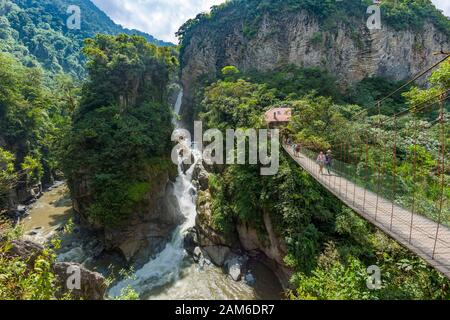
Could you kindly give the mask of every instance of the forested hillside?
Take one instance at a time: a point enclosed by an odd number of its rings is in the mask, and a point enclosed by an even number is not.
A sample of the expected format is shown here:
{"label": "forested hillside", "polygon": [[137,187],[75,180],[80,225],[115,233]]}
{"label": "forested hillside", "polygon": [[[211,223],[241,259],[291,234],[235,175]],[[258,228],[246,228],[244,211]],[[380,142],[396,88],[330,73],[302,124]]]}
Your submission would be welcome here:
{"label": "forested hillside", "polygon": [[[94,36],[98,33],[115,35],[121,33],[142,35],[151,43],[159,45],[170,45],[140,31],[126,29],[116,24],[103,12],[99,9],[89,0],[42,0],[38,1],[26,0],[0,0],[0,52],[7,52],[12,54],[22,63],[27,66],[41,66],[50,73],[56,73],[65,72],[77,78],[85,77],[85,71],[84,67],[85,59],[82,55],[83,40]],[[70,5],[80,6],[81,12],[81,29],[69,29],[66,22],[72,13],[66,13]]]}
{"label": "forested hillside", "polygon": [[[29,210],[41,198],[44,190],[51,190],[56,179],[68,181],[76,214],[72,218],[84,223],[85,229],[106,229],[104,238],[97,234],[106,249],[123,253],[123,257],[130,259],[141,249],[144,260],[164,244],[179,221],[179,217],[169,213],[164,206],[174,207],[176,203],[165,203],[166,187],[176,168],[170,161],[172,114],[168,101],[168,84],[173,82],[177,72],[177,53],[172,44],[156,40],[152,36],[136,30],[129,30],[117,25],[88,0],[66,1],[62,0],[24,1],[0,0],[0,274],[0,299],[77,299],[69,294],[62,296],[60,282],[54,268],[58,241],[52,241],[44,249],[31,242],[24,244],[43,251],[36,253],[37,262],[24,255],[13,255],[11,247],[23,245],[22,239],[43,230],[42,223],[35,231],[22,233],[23,219],[31,220]],[[66,22],[71,13],[66,12],[70,4],[81,8],[81,28],[72,30],[67,27]],[[105,286],[102,277],[97,274],[93,286],[100,285],[101,289],[95,299],[104,297]],[[52,237],[64,237],[59,230]]]}
{"label": "forested hillside", "polygon": [[78,89],[70,77],[62,74],[56,76],[52,84],[48,85],[44,83],[44,77],[42,69],[25,67],[18,61],[8,55],[0,54],[0,155],[0,175],[2,179],[0,179],[0,212],[12,205],[8,202],[11,189],[25,190],[41,181],[48,183],[52,182],[54,177],[58,175],[57,170],[59,166],[59,147],[63,136],[70,125],[70,117],[77,104]]}
{"label": "forested hillside", "polygon": [[[30,1],[26,0],[0,0],[0,77],[1,81],[0,94],[0,146],[2,153],[2,174],[5,179],[2,188],[0,211],[7,209],[30,197],[29,191],[34,186],[51,183],[55,178],[62,177],[60,162],[60,149],[62,138],[70,127],[72,113],[77,108],[82,81],[86,78],[86,57],[83,52],[85,38],[95,37],[96,33],[111,34],[138,34],[151,43],[165,46],[171,44],[159,41],[149,35],[136,30],[125,29],[115,23],[89,0],[79,0],[75,1],[57,0]],[[67,11],[70,5],[78,5],[81,11],[81,26],[80,30],[67,28],[67,20],[72,13]],[[16,190],[11,196],[10,190]]]}

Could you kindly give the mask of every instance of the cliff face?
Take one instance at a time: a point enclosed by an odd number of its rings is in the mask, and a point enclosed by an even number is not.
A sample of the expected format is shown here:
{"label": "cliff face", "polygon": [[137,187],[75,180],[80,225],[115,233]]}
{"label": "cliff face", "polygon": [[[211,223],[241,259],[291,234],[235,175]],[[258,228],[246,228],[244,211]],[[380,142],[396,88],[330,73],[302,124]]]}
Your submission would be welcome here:
{"label": "cliff face", "polygon": [[91,192],[89,176],[85,174],[80,174],[77,181],[73,182],[72,188],[73,208],[78,218],[81,225],[92,231],[95,231],[102,242],[104,248],[108,251],[118,250],[127,261],[134,261],[140,263],[144,263],[148,258],[161,250],[173,231],[182,221],[182,216],[173,192],[173,187],[169,179],[169,175],[166,171],[161,173],[150,178],[153,183],[152,187],[146,194],[141,203],[134,208],[134,213],[119,225],[111,227],[103,226],[92,221],[87,217],[87,212],[92,202],[93,193]]}
{"label": "cliff face", "polygon": [[284,259],[288,252],[284,239],[276,233],[272,220],[269,213],[264,212],[263,217],[265,231],[267,236],[264,242],[258,235],[258,231],[253,228],[246,223],[240,222],[236,227],[240,243],[247,252],[258,251],[263,253],[263,262],[272,270],[279,280],[284,289],[288,289],[290,285],[289,281],[294,271],[285,264]]}
{"label": "cliff face", "polygon": [[275,230],[270,214],[266,212],[263,213],[263,228],[266,236],[263,240],[257,230],[243,221],[236,221],[235,229],[231,232],[226,232],[218,230],[214,222],[208,179],[209,173],[202,165],[197,165],[193,173],[193,178],[194,184],[198,185],[200,190],[197,202],[197,213],[195,229],[195,242],[190,251],[195,253],[194,247],[197,245],[206,253],[213,263],[221,267],[226,265],[235,252],[242,252],[242,249],[250,256],[267,266],[277,277],[282,287],[286,289],[290,287],[289,280],[293,272],[284,262],[284,258],[287,254],[286,244],[283,237],[279,236]]}
{"label": "cliff face", "polygon": [[406,80],[440,59],[432,53],[450,46],[450,38],[430,23],[425,23],[421,31],[404,30],[399,32],[383,22],[382,30],[369,30],[366,26],[366,17],[351,18],[352,22],[338,23],[338,27],[332,29],[324,27],[316,17],[304,11],[279,14],[263,15],[252,37],[246,36],[244,19],[232,8],[226,8],[209,21],[192,27],[191,36],[185,41],[181,56],[182,66],[182,80],[185,96],[183,113],[187,121],[191,120],[189,116],[192,107],[195,90],[201,80],[214,79],[223,66],[233,65],[244,71],[269,71],[283,64],[291,64],[301,67],[319,67],[327,70],[338,78],[344,86],[357,82],[368,76],[378,76],[396,80]]}

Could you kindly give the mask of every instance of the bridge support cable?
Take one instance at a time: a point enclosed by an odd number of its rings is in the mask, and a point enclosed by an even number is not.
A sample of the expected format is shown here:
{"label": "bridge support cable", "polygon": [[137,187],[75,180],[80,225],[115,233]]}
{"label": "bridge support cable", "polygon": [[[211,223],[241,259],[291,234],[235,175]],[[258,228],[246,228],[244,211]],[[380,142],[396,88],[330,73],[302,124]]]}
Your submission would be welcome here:
{"label": "bridge support cable", "polygon": [[369,139],[368,141],[369,133],[367,133],[366,136],[367,136],[365,144],[365,184],[364,188],[363,207],[363,212],[366,208],[366,203],[368,184],[369,178]]}
{"label": "bridge support cable", "polygon": [[[358,214],[426,261],[430,265],[450,278],[450,230],[448,218],[448,191],[446,171],[447,114],[445,101],[450,98],[450,89],[446,88],[439,94],[398,112],[389,117],[381,117],[381,103],[378,104],[378,120],[366,121],[364,126],[357,128],[352,138],[332,147],[335,157],[334,165],[329,175],[326,171],[320,172],[320,168],[316,161],[318,151],[303,147],[299,155],[292,147],[285,146],[285,151],[318,182]],[[424,172],[423,162],[428,160],[424,156],[423,150],[427,150],[433,160],[427,167],[431,174]],[[422,115],[429,114],[426,128],[431,128],[430,135],[423,135]],[[437,137],[431,145],[425,137]],[[391,131],[387,134],[386,128]]]}
{"label": "bridge support cable", "polygon": [[[374,159],[377,163],[377,187],[376,196],[377,194],[376,201],[375,216],[375,220],[377,220],[378,214],[379,201],[380,191],[381,167],[382,163],[380,163],[379,159]],[[378,102],[378,122],[375,134],[375,142],[374,140],[375,145],[378,144],[378,141],[381,137],[380,130],[381,132],[381,104],[382,103]],[[384,152],[383,155],[384,157]]]}
{"label": "bridge support cable", "polygon": [[439,235],[440,230],[442,222],[442,218],[444,202],[445,192],[445,170],[446,172],[445,163],[446,141],[446,130],[444,100],[444,95],[442,95],[440,101],[440,115],[441,137],[441,146],[440,150],[441,160],[441,168],[440,173],[441,177],[440,196],[439,212],[437,230],[436,228],[436,233],[433,250],[432,259],[434,260],[436,256],[437,246]]}
{"label": "bridge support cable", "polygon": [[413,177],[412,186],[413,188],[412,193],[413,191],[412,204],[411,215],[410,228],[409,243],[411,243],[412,239],[412,235],[414,223],[414,217],[416,209],[417,204],[416,203],[416,196],[417,190],[416,186],[417,172],[417,149],[418,137],[417,118],[417,114],[414,114],[414,132],[413,153]]}
{"label": "bridge support cable", "polygon": [[395,206],[395,202],[397,190],[397,138],[398,130],[397,121],[397,117],[395,114],[394,119],[394,135],[393,140],[394,138],[393,145],[393,178],[391,188],[392,186],[392,195],[393,199],[392,204],[391,213],[390,230],[392,231],[393,226],[394,214]]}

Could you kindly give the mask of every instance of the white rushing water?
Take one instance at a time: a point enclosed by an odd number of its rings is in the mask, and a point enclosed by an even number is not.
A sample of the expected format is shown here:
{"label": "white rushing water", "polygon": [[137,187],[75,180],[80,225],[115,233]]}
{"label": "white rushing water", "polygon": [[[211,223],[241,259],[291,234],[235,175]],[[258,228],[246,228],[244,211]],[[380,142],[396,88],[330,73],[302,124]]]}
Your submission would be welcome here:
{"label": "white rushing water", "polygon": [[[255,265],[256,279],[262,279],[254,289],[243,282],[235,282],[220,270],[222,269],[209,264],[205,266],[197,266],[190,261],[184,248],[184,237],[187,231],[195,226],[197,190],[192,182],[192,176],[195,166],[201,158],[201,153],[188,143],[195,160],[192,166],[185,173],[183,169],[180,156],[178,170],[178,176],[174,185],[174,194],[177,200],[181,213],[185,219],[183,223],[176,228],[169,243],[165,246],[164,250],[137,271],[129,278],[120,281],[109,290],[109,295],[113,297],[120,296],[123,289],[131,287],[145,299],[264,299],[278,299],[278,294],[281,290],[278,283],[273,274],[260,265]],[[179,114],[181,107],[183,92],[180,93],[174,107],[174,113]],[[173,122],[176,129],[181,126],[175,116]]]}
{"label": "white rushing water", "polygon": [[[192,176],[194,168],[200,158],[200,154],[196,150],[192,149],[191,150],[195,160],[189,169],[184,174],[181,161],[178,167],[178,176],[174,185],[174,194],[178,202],[181,213],[185,219],[182,225],[178,226],[174,232],[171,240],[166,246],[162,252],[157,255],[155,259],[151,260],[135,273],[131,278],[122,280],[110,289],[109,294],[112,296],[119,296],[124,288],[131,287],[140,294],[151,291],[153,289],[177,280],[182,270],[184,260],[187,254],[184,248],[184,236],[189,229],[195,226],[196,210],[196,199],[197,191],[192,182]],[[174,107],[175,114],[178,114],[181,108],[182,94],[181,91]],[[174,118],[174,123],[178,128],[178,121]]]}
{"label": "white rushing water", "polygon": [[[183,92],[182,89],[178,95],[174,108],[174,113],[177,115],[175,116],[179,116],[181,109],[182,102],[183,96]],[[176,127],[180,126],[177,119],[173,119],[173,122]]]}

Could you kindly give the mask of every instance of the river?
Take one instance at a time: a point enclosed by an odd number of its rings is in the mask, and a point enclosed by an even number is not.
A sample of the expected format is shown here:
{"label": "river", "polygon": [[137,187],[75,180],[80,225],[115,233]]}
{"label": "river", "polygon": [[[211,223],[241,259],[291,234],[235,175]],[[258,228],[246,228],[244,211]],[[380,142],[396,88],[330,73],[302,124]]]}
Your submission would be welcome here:
{"label": "river", "polygon": [[25,239],[42,244],[46,242],[50,237],[56,233],[58,229],[65,225],[70,218],[72,211],[72,204],[68,190],[65,184],[61,182],[58,182],[48,190],[44,192],[43,196],[30,206],[29,215],[22,221],[22,225]]}
{"label": "river", "polygon": [[[229,300],[281,299],[282,289],[275,275],[265,266],[255,261],[249,261],[249,268],[256,281],[251,286],[244,281],[235,282],[219,268],[211,264],[198,265],[193,262],[184,249],[183,240],[186,232],[195,225],[196,211],[196,197],[197,191],[192,182],[192,174],[195,164],[184,173],[180,164],[178,168],[178,176],[174,184],[174,193],[185,220],[174,232],[170,242],[165,247],[155,258],[150,260],[142,267],[135,271],[132,275],[115,283],[109,290],[109,296],[119,296],[123,288],[131,287],[140,294],[141,299],[154,299],[183,300],[187,299],[202,300],[210,299]],[[37,227],[47,230],[54,224],[55,219],[67,219],[67,213],[70,208],[57,206],[65,198],[64,189],[60,185],[61,189],[57,189],[39,199],[30,212],[30,218],[26,225],[26,231],[31,232]],[[182,95],[181,92],[174,107],[174,111],[178,113],[181,107]],[[192,149],[196,161],[200,161],[199,153]]]}

